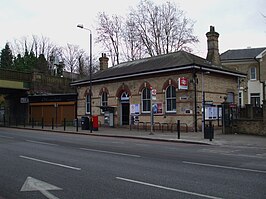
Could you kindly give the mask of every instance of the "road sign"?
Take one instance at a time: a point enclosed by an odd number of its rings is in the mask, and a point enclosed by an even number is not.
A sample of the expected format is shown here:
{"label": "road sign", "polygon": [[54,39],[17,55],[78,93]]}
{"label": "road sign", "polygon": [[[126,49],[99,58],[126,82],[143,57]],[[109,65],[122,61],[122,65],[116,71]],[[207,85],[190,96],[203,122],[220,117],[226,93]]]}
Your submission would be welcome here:
{"label": "road sign", "polygon": [[20,103],[25,104],[25,103],[29,103],[29,98],[25,97],[21,97],[23,98],[20,98]]}
{"label": "road sign", "polygon": [[157,93],[156,89],[152,89],[152,95],[155,96],[156,96],[156,91]]}
{"label": "road sign", "polygon": [[156,93],[157,93],[156,89],[152,89],[152,93],[151,91],[152,96],[151,96],[153,101],[157,100],[156,99]]}

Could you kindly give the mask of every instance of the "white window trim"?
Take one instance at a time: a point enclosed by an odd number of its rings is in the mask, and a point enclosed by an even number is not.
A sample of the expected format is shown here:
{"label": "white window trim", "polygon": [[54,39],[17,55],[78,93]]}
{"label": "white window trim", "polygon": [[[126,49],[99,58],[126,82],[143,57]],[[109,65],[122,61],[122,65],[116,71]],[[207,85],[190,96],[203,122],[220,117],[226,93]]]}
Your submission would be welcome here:
{"label": "white window trim", "polygon": [[241,103],[242,104],[237,104],[241,107],[244,107],[244,100],[243,96],[244,94],[243,90],[239,90],[238,99],[238,103],[239,103],[240,98],[239,95],[241,92]]}
{"label": "white window trim", "polygon": [[[168,113],[176,113],[177,110],[176,109],[174,110],[170,110],[172,111],[167,110],[167,88],[168,90],[169,86],[173,86],[171,85],[170,85],[166,88],[165,93],[165,112]],[[171,99],[173,99],[172,97]]]}
{"label": "white window trim", "polygon": [[[250,80],[257,80],[257,76],[256,71],[257,73],[256,68],[257,67],[251,67],[250,70]],[[256,78],[252,78],[252,71],[251,73],[252,69],[256,70],[255,71],[255,75],[254,73],[255,77]]]}
{"label": "white window trim", "polygon": [[101,106],[103,106],[103,94],[105,93],[107,98],[107,101],[106,102],[108,107],[108,94],[106,92],[103,92],[101,96]]}
{"label": "white window trim", "polygon": [[[86,110],[85,109],[86,114],[90,114],[90,111],[86,111],[88,110],[88,101],[89,95],[86,95],[86,97],[85,101],[86,99],[85,104],[85,108]],[[90,105],[91,107],[91,103],[90,101]]]}
{"label": "white window trim", "polygon": [[[141,93],[141,107],[142,111],[141,109],[142,113],[146,114],[144,113],[149,113],[152,111],[144,111],[143,108],[144,105],[143,100],[143,91],[144,89],[148,89],[149,88],[144,88]],[[150,103],[152,103],[151,99],[149,99],[150,101]],[[149,100],[147,99],[146,99],[147,101]],[[151,90],[150,91],[151,93]],[[150,108],[151,110],[151,107]]]}

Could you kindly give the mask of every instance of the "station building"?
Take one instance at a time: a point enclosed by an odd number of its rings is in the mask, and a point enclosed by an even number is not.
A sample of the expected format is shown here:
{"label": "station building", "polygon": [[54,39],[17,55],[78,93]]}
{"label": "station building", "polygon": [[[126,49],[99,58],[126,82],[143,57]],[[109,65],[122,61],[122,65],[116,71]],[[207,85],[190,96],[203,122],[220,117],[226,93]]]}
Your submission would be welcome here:
{"label": "station building", "polygon": [[[71,86],[76,87],[78,95],[77,100],[77,116],[80,118],[90,114],[90,107],[91,105],[92,115],[97,115],[101,124],[107,124],[114,127],[121,126],[126,126],[134,122],[150,123],[151,119],[151,110],[153,111],[154,119],[154,123],[163,124],[174,124],[178,119],[183,124],[187,125],[191,131],[196,131],[201,128],[202,114],[203,107],[207,106],[212,106],[219,107],[225,100],[233,104],[237,103],[238,91],[238,82],[239,78],[245,77],[245,74],[223,66],[221,64],[218,46],[218,40],[219,34],[215,31],[213,25],[207,33],[208,54],[206,59],[184,51],[180,51],[148,58],[122,63],[112,67],[108,67],[108,58],[104,53],[100,59],[100,71],[92,75],[92,89],[90,92],[90,79],[79,80],[71,83]],[[212,113],[212,117],[208,111],[205,116],[215,119],[219,119],[219,113]]]}

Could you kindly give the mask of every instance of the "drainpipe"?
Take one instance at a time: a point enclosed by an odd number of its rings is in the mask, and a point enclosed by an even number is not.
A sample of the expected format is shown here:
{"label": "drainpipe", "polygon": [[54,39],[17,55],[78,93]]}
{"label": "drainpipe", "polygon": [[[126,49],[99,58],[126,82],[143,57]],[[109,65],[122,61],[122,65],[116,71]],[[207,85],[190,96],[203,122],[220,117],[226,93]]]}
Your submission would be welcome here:
{"label": "drainpipe", "polygon": [[255,56],[254,59],[254,60],[258,62],[259,66],[259,82],[262,84],[263,88],[263,102],[265,99],[265,81],[261,81],[261,68],[260,70],[261,66],[259,59],[258,60]]}
{"label": "drainpipe", "polygon": [[194,92],[194,128],[195,130],[193,131],[197,132],[197,89],[196,91],[197,87],[197,77],[196,70],[193,71],[193,76]]}

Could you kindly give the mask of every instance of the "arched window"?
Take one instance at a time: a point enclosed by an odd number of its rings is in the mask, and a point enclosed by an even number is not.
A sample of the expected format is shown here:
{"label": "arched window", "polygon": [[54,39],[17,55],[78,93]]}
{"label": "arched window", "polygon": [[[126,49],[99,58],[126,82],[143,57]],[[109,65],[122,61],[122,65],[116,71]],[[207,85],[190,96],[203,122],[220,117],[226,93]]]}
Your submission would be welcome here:
{"label": "arched window", "polygon": [[228,92],[227,96],[227,100],[226,101],[230,103],[234,103],[235,99],[234,101],[234,93],[232,92]]}
{"label": "arched window", "polygon": [[147,88],[144,88],[142,91],[142,100],[141,98],[142,102],[142,111],[143,113],[147,112],[146,113],[150,112],[151,104],[151,97],[150,99],[151,95],[151,90]]}
{"label": "arched window", "polygon": [[101,106],[108,106],[108,97],[107,92],[102,92],[101,99]]}
{"label": "arched window", "polygon": [[166,103],[166,112],[176,112],[176,88],[174,86],[170,85],[169,85],[166,90],[166,101],[165,99]]}
{"label": "arched window", "polygon": [[90,114],[90,108],[91,104],[90,99],[90,95],[86,95],[86,114]]}
{"label": "arched window", "polygon": [[124,91],[121,95],[120,101],[121,100],[122,101],[128,101],[129,100],[129,96],[128,92]]}

